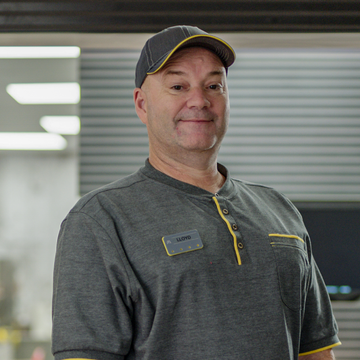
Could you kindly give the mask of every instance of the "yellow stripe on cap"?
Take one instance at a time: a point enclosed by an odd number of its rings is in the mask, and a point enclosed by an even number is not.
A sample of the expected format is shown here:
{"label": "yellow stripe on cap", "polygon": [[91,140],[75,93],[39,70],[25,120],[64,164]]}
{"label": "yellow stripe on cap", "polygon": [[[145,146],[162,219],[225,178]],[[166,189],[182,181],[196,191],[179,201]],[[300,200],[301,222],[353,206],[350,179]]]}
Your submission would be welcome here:
{"label": "yellow stripe on cap", "polygon": [[148,72],[147,75],[151,75],[154,74],[160,70],[174,53],[177,50],[185,43],[192,39],[201,37],[204,38],[210,38],[215,40],[225,45],[233,54],[235,60],[236,55],[234,51],[230,45],[221,39],[211,35],[202,34],[200,35],[194,35],[185,39],[178,44],[169,54],[164,60],[161,64],[156,70],[152,72]]}

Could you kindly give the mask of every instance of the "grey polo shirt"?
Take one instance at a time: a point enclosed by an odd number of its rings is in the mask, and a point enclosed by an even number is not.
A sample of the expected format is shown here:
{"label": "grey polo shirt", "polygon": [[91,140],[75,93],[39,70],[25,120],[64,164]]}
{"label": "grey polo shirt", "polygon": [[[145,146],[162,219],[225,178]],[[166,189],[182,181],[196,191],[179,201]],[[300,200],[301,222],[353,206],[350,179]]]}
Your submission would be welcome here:
{"label": "grey polo shirt", "polygon": [[218,169],[228,178],[217,195],[176,180],[156,170],[147,161],[145,166],[132,175],[86,195],[72,209],[62,224],[58,242],[55,266],[53,312],[53,350],[56,360],[71,358],[88,358],[100,360],[115,360],[128,359],[156,360],[265,359],[277,360],[297,359],[299,352],[304,354],[338,344],[337,328],[325,286],[312,255],[310,240],[299,213],[288,199],[271,188],[232,179],[222,165]]}

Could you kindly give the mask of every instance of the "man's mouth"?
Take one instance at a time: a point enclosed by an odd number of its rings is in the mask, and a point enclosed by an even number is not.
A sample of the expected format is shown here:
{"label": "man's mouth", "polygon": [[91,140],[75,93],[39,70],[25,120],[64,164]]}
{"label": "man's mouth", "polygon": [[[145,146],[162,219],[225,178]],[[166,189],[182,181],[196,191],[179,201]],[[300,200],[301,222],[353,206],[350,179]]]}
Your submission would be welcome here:
{"label": "man's mouth", "polygon": [[214,120],[210,119],[181,119],[178,121],[189,122],[211,122]]}

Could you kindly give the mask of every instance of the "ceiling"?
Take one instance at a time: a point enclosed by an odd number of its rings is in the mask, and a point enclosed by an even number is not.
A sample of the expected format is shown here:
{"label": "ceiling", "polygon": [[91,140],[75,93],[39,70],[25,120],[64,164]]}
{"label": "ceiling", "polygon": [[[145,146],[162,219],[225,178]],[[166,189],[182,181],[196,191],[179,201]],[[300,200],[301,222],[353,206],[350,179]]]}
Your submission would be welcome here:
{"label": "ceiling", "polygon": [[282,32],[355,32],[360,31],[360,4],[358,0],[206,0],[158,0],[154,1],[140,0],[64,0],[60,1],[52,0],[13,0],[0,2],[0,32],[91,32],[102,33],[157,32],[166,27],[178,24],[185,24],[196,25],[209,32],[259,31]]}

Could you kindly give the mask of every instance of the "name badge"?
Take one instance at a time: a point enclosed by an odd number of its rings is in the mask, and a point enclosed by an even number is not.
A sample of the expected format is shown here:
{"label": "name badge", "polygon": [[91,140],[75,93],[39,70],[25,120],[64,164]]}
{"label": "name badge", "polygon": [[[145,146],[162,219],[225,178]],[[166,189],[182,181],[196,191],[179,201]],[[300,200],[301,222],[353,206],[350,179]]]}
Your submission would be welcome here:
{"label": "name badge", "polygon": [[203,244],[198,231],[195,229],[175,234],[164,236],[162,239],[166,251],[169,256],[172,256],[192,251],[201,249],[203,248]]}

